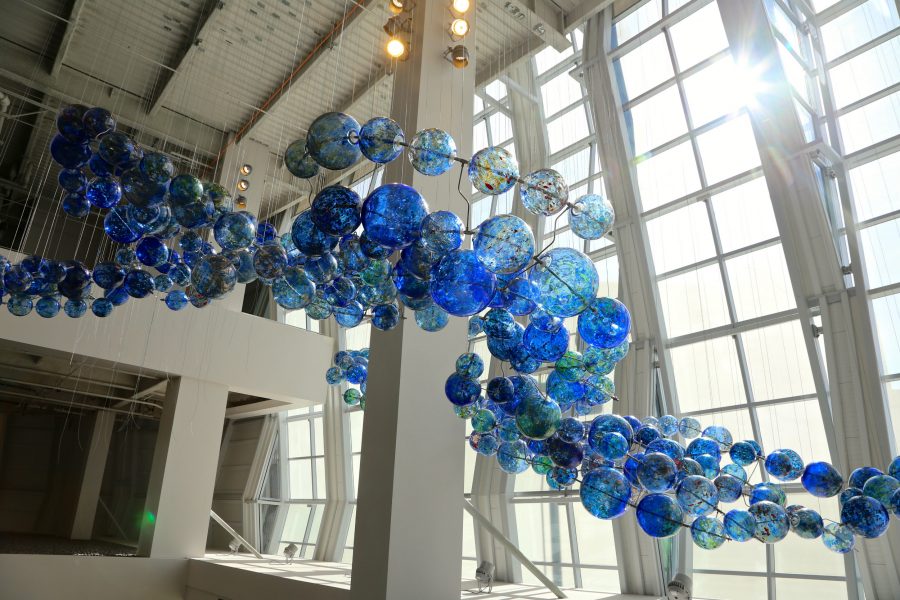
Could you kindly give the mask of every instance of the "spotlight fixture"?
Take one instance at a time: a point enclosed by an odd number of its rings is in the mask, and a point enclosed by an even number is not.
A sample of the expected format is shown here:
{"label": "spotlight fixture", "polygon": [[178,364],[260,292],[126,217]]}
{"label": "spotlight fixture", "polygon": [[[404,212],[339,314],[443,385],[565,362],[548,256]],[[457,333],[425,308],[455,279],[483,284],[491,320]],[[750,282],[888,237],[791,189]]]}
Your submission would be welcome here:
{"label": "spotlight fixture", "polygon": [[244,195],[240,195],[236,198],[235,202],[235,206],[240,209],[242,210],[246,209],[247,205],[247,199]]}
{"label": "spotlight fixture", "polygon": [[450,30],[451,37],[455,40],[461,39],[465,37],[469,31],[469,22],[462,18],[457,18],[451,23]]}
{"label": "spotlight fixture", "polygon": [[386,51],[390,57],[397,59],[403,60],[408,56],[407,47],[403,40],[397,37],[392,37],[388,42],[386,46]]}
{"label": "spotlight fixture", "polygon": [[409,0],[391,0],[388,2],[388,6],[391,12],[398,14],[402,12],[409,12],[412,8],[413,3]]}
{"label": "spotlight fixture", "polygon": [[452,8],[456,13],[461,14],[465,14],[469,10],[471,5],[470,0],[452,0]]}
{"label": "spotlight fixture", "polygon": [[460,44],[450,48],[445,52],[444,57],[457,68],[462,69],[469,65],[469,51],[464,45]]}
{"label": "spotlight fixture", "polygon": [[411,18],[398,15],[388,19],[386,23],[384,24],[383,29],[388,35],[394,37],[402,33],[408,33],[411,29]]}
{"label": "spotlight fixture", "polygon": [[241,175],[247,176],[251,174],[253,169],[252,165],[248,164],[244,164],[240,167],[239,171]]}
{"label": "spotlight fixture", "polygon": [[237,184],[237,189],[242,192],[244,192],[248,190],[250,186],[250,184],[248,180],[244,179],[240,179]]}

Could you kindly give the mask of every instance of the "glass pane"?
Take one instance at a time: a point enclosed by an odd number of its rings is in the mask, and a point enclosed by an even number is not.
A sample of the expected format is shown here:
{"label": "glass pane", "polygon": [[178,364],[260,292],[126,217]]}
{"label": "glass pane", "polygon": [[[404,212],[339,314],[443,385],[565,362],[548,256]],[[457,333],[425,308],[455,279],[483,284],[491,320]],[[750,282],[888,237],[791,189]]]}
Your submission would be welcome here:
{"label": "glass pane", "polygon": [[671,338],[727,324],[730,322],[719,265],[716,264],[659,281],[660,302],[665,320],[667,334]]}
{"label": "glass pane", "polygon": [[674,85],[644,101],[627,111],[626,121],[630,115],[631,131],[633,139],[633,151],[635,155],[640,155],[669,141],[687,132],[687,124],[677,88]]}
{"label": "glass pane", "polygon": [[582,89],[580,83],[568,74],[568,72],[564,72],[541,86],[541,96],[543,101],[544,115],[548,117],[571,105],[575,102],[583,97]]}
{"label": "glass pane", "polygon": [[498,79],[486,85],[484,89],[486,94],[498,101],[501,100],[507,96],[507,89],[505,84]]}
{"label": "glass pane", "polygon": [[779,234],[765,178],[760,177],[749,182],[712,196],[711,200],[723,252],[728,252],[748,246],[752,244],[777,237]]}
{"label": "glass pane", "polygon": [[741,321],[795,308],[796,304],[782,248],[780,244],[727,260],[726,266],[734,300],[737,319]]}
{"label": "glass pane", "polygon": [[853,200],[858,220],[862,221],[900,209],[900,153],[895,153],[852,169],[849,173],[849,178],[853,192]]}
{"label": "glass pane", "polygon": [[740,575],[727,575],[700,573],[694,572],[693,577],[694,592],[697,598],[713,600],[757,600],[767,597],[767,581],[765,577],[756,577]]}
{"label": "glass pane", "polygon": [[759,440],[763,447],[765,453],[781,448],[790,448],[798,452],[805,462],[822,461],[830,461],[830,455],[820,410],[817,399],[758,407],[757,414],[762,440]]}
{"label": "glass pane", "polygon": [[685,207],[648,221],[646,226],[656,273],[664,273],[715,256],[715,249],[706,206],[703,202],[696,202]]}
{"label": "glass pane", "polygon": [[608,297],[617,298],[619,294],[619,265],[617,256],[614,256],[601,261],[595,262],[595,267],[599,275],[600,283],[598,290],[598,295]]}
{"label": "glass pane", "polygon": [[704,60],[716,53],[729,47],[728,42],[716,2],[712,2],[695,13],[672,26],[670,31],[679,69],[683,71]]}
{"label": "glass pane", "polygon": [[731,406],[746,402],[735,343],[731,337],[722,337],[693,344],[672,348],[670,352],[678,398],[680,412],[686,412]]}
{"label": "glass pane", "polygon": [[314,459],[314,463],[316,483],[316,499],[322,499],[327,497],[326,488],[324,458]]}
{"label": "glass pane", "polygon": [[473,148],[478,149],[483,149],[489,145],[487,134],[487,127],[485,121],[479,120],[475,125],[473,131]]}
{"label": "glass pane", "polygon": [[900,373],[900,293],[872,299],[872,316],[877,333],[883,374],[891,374]]}
{"label": "glass pane", "polygon": [[571,562],[571,549],[567,517],[564,505],[555,503],[514,503],[515,510],[516,528],[518,535],[518,546],[522,552],[534,562],[550,562],[554,563]]}
{"label": "glass pane", "polygon": [[[775,558],[775,571],[781,573],[820,575],[844,575],[845,571],[843,556],[828,550],[820,540],[807,540],[795,535],[788,535],[782,542],[773,545]],[[787,505],[798,504],[816,511],[825,519],[840,521],[837,498],[822,499],[805,493],[788,493]],[[818,459],[809,458],[807,462]]]}
{"label": "glass pane", "polygon": [[623,87],[622,91],[624,99],[631,99],[636,97],[674,76],[674,72],[665,39],[662,34],[658,34],[650,40],[642,44],[619,59],[615,64],[621,71]]}
{"label": "glass pane", "polygon": [[900,81],[900,38],[895,37],[870,50],[831,69],[830,73],[834,100],[838,109],[890,86]]}
{"label": "glass pane", "polygon": [[353,488],[354,498],[356,498],[358,494],[358,485],[360,468],[360,464],[361,456],[358,454],[354,454],[352,457],[353,481]]}
{"label": "glass pane", "polygon": [[[324,445],[323,422],[323,417],[320,416],[312,419],[312,423],[314,432],[314,446],[313,450],[315,455],[320,455],[324,454]],[[321,409],[321,406],[317,408]]]}
{"label": "glass pane", "polygon": [[288,508],[288,512],[282,535],[282,539],[286,542],[302,543],[305,541],[306,533],[312,511],[311,505],[297,504],[291,504]]}
{"label": "glass pane", "polygon": [[558,64],[568,57],[573,55],[573,51],[571,47],[562,52],[556,50],[551,45],[535,54],[535,63],[538,74],[542,74]]}
{"label": "glass pane", "polygon": [[788,82],[797,95],[809,104],[811,104],[809,92],[809,82],[807,73],[803,66],[794,55],[785,49],[783,45],[779,42],[777,45],[778,51],[785,73]]}
{"label": "glass pane", "polygon": [[[705,550],[693,545],[693,569],[727,570],[765,573],[767,569],[766,564],[766,546],[753,540],[746,542],[741,542],[728,541],[719,548],[713,551]],[[698,588],[695,583],[695,593],[697,597],[706,597],[708,591],[706,587]],[[722,510],[732,510],[728,508]]]}
{"label": "glass pane", "polygon": [[893,427],[894,441],[894,452],[900,451],[900,381],[892,381],[885,384],[885,388]]}
{"label": "glass pane", "polygon": [[[829,581],[806,579],[782,578],[776,578],[776,593],[778,598],[797,598],[801,597],[814,598],[818,600],[838,600],[848,598],[846,582],[837,581]],[[816,545],[821,552],[815,552],[816,555],[822,552],[829,552],[820,544],[815,544],[815,540],[803,546]],[[843,561],[839,560],[840,564],[843,565]],[[839,555],[832,553],[835,557]]]}
{"label": "glass pane", "polygon": [[573,504],[573,512],[578,542],[580,564],[611,566],[617,565],[617,560],[613,535],[612,521],[598,519],[589,513],[579,504]]}
{"label": "glass pane", "polygon": [[700,189],[700,182],[693,153],[690,142],[685,142],[660,154],[638,161],[636,167],[642,210],[647,211]]}
{"label": "glass pane", "polygon": [[895,0],[870,0],[864,4],[823,25],[821,30],[826,56],[829,60],[837,57],[900,25]]}
{"label": "glass pane", "polygon": [[584,105],[579,105],[547,124],[547,129],[549,150],[551,154],[555,153],[588,136],[590,132],[588,124]]}
{"label": "glass pane", "polygon": [[891,137],[900,134],[900,91],[870,103],[839,118],[839,124],[844,144],[844,152],[850,153]]}
{"label": "glass pane", "polygon": [[582,587],[587,590],[618,594],[621,590],[618,570],[585,568],[581,568]]}
{"label": "glass pane", "polygon": [[[472,517],[467,511],[463,511],[463,533],[462,556],[475,558],[477,554],[476,550],[475,531],[474,521]],[[465,454],[476,454],[473,452],[468,452]],[[463,573],[464,577],[467,574]]]}
{"label": "glass pane", "polygon": [[750,121],[748,115],[741,115],[728,122],[698,136],[697,140],[705,174],[708,186],[749,170],[760,165],[760,159]]}
{"label": "glass pane", "polygon": [[731,57],[727,56],[716,61],[700,71],[686,78],[683,83],[694,128],[699,127],[719,118],[736,112],[744,106],[748,96],[748,85],[743,73],[738,72]]}
{"label": "glass pane", "polygon": [[491,140],[492,144],[499,145],[513,137],[512,123],[510,119],[504,114],[498,111],[490,116],[488,120],[490,126]]}
{"label": "glass pane", "polygon": [[290,476],[291,499],[313,499],[312,478],[312,464],[310,459],[294,459],[289,462]]}
{"label": "glass pane", "polygon": [[288,422],[288,456],[291,457],[311,456],[311,447],[310,426],[308,418],[297,421],[292,421]]}
{"label": "glass pane", "polygon": [[751,386],[755,401],[775,399],[814,393],[815,389],[806,349],[799,321],[790,322],[741,333],[746,353]]}
{"label": "glass pane", "polygon": [[349,417],[351,440],[351,453],[359,453],[361,449],[361,443],[364,419],[364,412],[360,410],[361,411],[354,411],[349,413]]}
{"label": "glass pane", "polygon": [[590,147],[586,147],[572,155],[552,165],[551,168],[559,172],[567,183],[571,186],[587,178],[590,174]]}
{"label": "glass pane", "polygon": [[869,288],[876,288],[900,281],[900,227],[900,219],[893,220],[859,230],[859,237],[865,259],[865,264]]}
{"label": "glass pane", "polygon": [[624,43],[654,23],[660,20],[662,13],[662,4],[661,0],[651,0],[643,5],[620,20],[614,26],[614,38],[613,46]]}

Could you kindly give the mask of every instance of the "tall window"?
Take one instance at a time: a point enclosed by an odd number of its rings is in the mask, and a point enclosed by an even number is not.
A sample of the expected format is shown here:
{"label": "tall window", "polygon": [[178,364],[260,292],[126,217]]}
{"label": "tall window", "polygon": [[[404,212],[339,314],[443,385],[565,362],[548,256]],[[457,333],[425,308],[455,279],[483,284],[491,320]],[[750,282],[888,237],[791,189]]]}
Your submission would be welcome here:
{"label": "tall window", "polygon": [[288,463],[288,508],[286,520],[281,536],[281,549],[292,542],[299,547],[298,557],[312,558],[318,538],[326,494],[324,460],[324,442],[322,404],[317,406],[289,411],[286,423]]}

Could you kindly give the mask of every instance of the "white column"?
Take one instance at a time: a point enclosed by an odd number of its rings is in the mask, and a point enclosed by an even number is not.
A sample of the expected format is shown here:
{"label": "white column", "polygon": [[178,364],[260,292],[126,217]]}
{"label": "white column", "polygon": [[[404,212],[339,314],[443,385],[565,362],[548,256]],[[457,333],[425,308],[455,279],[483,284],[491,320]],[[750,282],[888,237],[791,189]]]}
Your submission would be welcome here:
{"label": "white column", "polygon": [[[414,324],[411,311],[406,311],[406,318],[392,332],[373,331],[360,470],[351,598],[361,600],[456,600],[460,597],[464,458],[464,426],[443,394],[444,381],[453,370],[456,357],[467,349],[467,319],[452,317],[446,328],[438,333],[425,333]],[[434,126],[448,131],[456,141],[460,156],[470,157],[475,69],[474,9],[467,16],[473,28],[466,41],[472,61],[466,69],[457,70],[441,56],[450,43],[447,31],[450,23],[449,0],[419,0],[413,11],[411,57],[397,65],[392,113],[410,140],[417,130]],[[385,182],[401,182],[415,186],[426,199],[431,210],[452,210],[464,218],[466,209],[458,188],[459,166],[440,177],[426,177],[414,172],[404,156],[387,166]],[[467,194],[470,185],[464,180],[462,190]]]}
{"label": "white column", "polygon": [[223,428],[228,389],[225,385],[183,377],[169,382],[152,466],[139,543],[138,555],[156,558],[202,557],[205,551],[216,472]]}
{"label": "white column", "polygon": [[87,540],[91,539],[108,453],[109,446],[115,422],[115,412],[98,411],[95,416],[94,424],[79,496],[73,523],[71,538],[78,540]]}

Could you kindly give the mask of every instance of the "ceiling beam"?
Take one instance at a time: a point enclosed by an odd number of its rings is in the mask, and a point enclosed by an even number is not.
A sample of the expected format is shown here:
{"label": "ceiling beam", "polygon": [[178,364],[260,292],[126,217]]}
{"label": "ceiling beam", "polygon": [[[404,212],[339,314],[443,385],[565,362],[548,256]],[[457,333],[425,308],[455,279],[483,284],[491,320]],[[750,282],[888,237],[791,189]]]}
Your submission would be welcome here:
{"label": "ceiling beam", "polygon": [[334,44],[342,35],[350,32],[353,25],[359,22],[366,11],[367,5],[371,4],[372,0],[356,0],[347,10],[344,14],[331,28],[297,64],[290,74],[252,114],[250,118],[236,133],[232,143],[237,144],[244,137],[250,134],[256,126],[266,118],[268,114],[272,113],[300,78],[328,55]]}
{"label": "ceiling beam", "polygon": [[205,37],[215,26],[219,18],[224,12],[225,3],[221,0],[207,0],[204,5],[190,36],[182,46],[178,54],[177,62],[173,70],[161,70],[159,77],[160,81],[156,87],[156,92],[149,103],[148,112],[151,116],[156,116],[164,103],[168,101],[174,87],[175,79],[185,66],[189,65],[202,44]]}
{"label": "ceiling beam", "polygon": [[86,0],[73,0],[68,19],[65,26],[65,30],[50,70],[50,75],[54,78],[58,76],[66,56]]}
{"label": "ceiling beam", "polygon": [[506,51],[495,60],[487,61],[486,67],[483,58],[477,61],[477,69],[475,87],[479,88],[487,84],[520,61],[530,57],[545,47],[546,43],[531,38],[518,46]]}
{"label": "ceiling beam", "polygon": [[564,14],[551,0],[499,0],[502,9],[509,14],[523,22],[534,34],[560,52],[569,48],[571,44],[564,29]]}
{"label": "ceiling beam", "polygon": [[572,10],[565,14],[564,19],[564,32],[569,33],[575,29],[592,16],[600,12],[613,4],[615,0],[582,0],[582,2]]}

